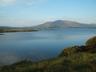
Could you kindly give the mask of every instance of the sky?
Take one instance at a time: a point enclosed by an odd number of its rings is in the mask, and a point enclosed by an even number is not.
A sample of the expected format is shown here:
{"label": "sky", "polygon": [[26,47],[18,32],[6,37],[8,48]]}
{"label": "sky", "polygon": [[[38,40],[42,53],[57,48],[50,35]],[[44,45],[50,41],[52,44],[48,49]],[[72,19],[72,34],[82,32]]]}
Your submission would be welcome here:
{"label": "sky", "polygon": [[0,0],[0,26],[18,26],[16,27],[21,26],[34,26],[40,24],[41,24],[48,21],[63,20],[68,20],[80,22],[84,23],[93,24],[93,23],[96,24],[96,0]]}

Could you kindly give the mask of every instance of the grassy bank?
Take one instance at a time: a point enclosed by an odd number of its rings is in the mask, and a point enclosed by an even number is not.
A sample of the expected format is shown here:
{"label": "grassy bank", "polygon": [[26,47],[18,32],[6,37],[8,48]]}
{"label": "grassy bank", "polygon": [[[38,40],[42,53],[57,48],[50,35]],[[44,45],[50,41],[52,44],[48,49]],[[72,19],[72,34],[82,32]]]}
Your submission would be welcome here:
{"label": "grassy bank", "polygon": [[8,66],[4,66],[0,68],[0,72],[96,72],[96,37],[92,37],[94,38],[90,38],[86,43],[85,46],[77,46],[66,48],[65,48],[57,58],[52,59],[38,62],[35,63],[31,61],[25,61],[27,60],[19,62]]}

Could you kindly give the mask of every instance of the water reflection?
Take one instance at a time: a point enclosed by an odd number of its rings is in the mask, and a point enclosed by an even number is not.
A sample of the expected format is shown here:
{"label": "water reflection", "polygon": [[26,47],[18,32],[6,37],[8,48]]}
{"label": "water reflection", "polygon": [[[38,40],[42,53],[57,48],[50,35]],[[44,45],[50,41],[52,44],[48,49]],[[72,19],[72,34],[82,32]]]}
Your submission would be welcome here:
{"label": "water reflection", "polygon": [[51,58],[56,56],[65,48],[71,46],[77,45],[81,45],[85,43],[85,41],[91,37],[96,35],[96,29],[65,29],[61,30],[51,30],[47,31],[31,32],[24,32],[8,33],[4,33],[4,35],[0,35],[0,65],[9,64],[19,61],[23,59],[30,59],[34,61],[38,61],[39,60]]}

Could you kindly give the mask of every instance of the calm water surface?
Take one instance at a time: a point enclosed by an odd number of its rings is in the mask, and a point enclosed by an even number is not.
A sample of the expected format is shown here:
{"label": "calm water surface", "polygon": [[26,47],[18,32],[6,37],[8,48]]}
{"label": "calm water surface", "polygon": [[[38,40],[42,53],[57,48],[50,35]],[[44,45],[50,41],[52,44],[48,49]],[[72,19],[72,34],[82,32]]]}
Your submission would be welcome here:
{"label": "calm water surface", "polygon": [[20,32],[8,33],[4,33],[4,35],[0,35],[0,65],[12,64],[12,63],[26,59],[29,60],[37,61],[39,60],[52,58],[58,56],[60,53],[64,48],[76,45],[83,45],[86,41],[88,39],[91,37],[96,35],[96,29],[91,29],[85,28],[87,29],[81,28],[82,29],[78,28],[68,28],[66,29],[54,30],[50,30],[34,32]]}

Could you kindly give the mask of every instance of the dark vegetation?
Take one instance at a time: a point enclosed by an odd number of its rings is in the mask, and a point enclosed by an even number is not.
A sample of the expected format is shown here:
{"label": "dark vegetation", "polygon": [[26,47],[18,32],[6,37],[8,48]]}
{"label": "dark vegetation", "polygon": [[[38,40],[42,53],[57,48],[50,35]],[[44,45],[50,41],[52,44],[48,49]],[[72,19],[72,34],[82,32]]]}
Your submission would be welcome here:
{"label": "dark vegetation", "polygon": [[0,34],[0,35],[4,35],[5,34]]}
{"label": "dark vegetation", "polygon": [[17,29],[19,28],[15,29],[16,28],[12,29],[11,28],[9,29],[3,28],[5,29],[1,28],[3,29],[0,29],[0,33],[9,32],[28,32],[37,31],[39,30],[31,29]]}
{"label": "dark vegetation", "polygon": [[38,62],[35,63],[31,61],[26,61],[26,60],[13,64],[8,66],[4,66],[0,68],[0,72],[96,72],[96,37],[94,37],[92,38],[87,41],[85,46],[77,46],[66,48],[65,48],[57,58],[52,59]]}

